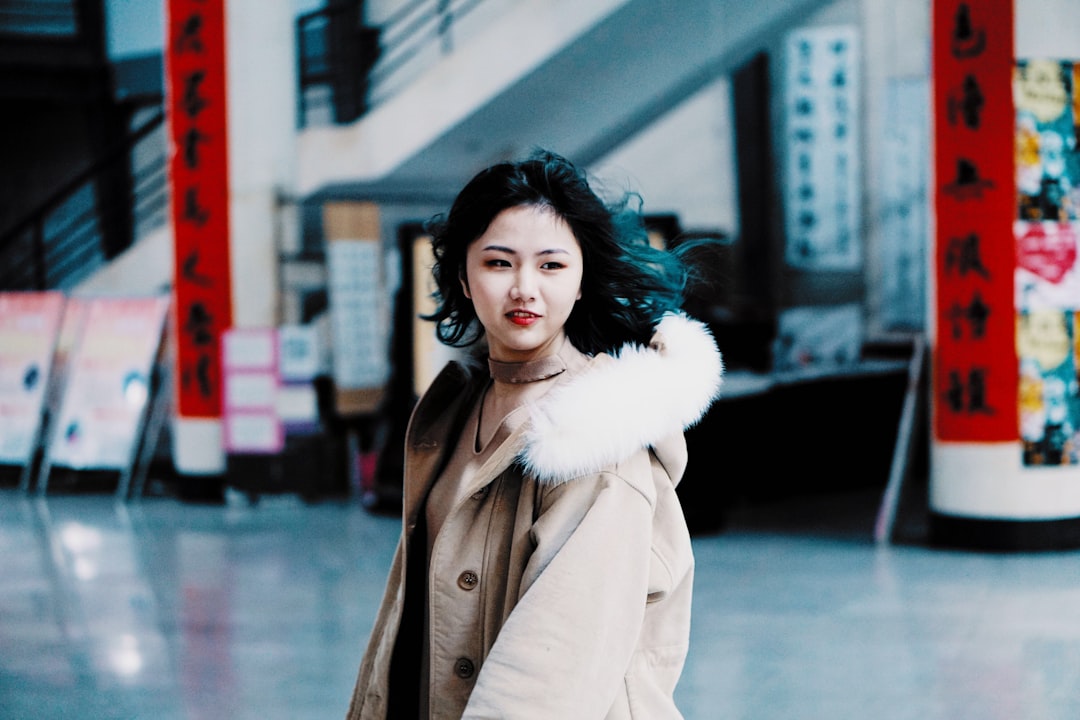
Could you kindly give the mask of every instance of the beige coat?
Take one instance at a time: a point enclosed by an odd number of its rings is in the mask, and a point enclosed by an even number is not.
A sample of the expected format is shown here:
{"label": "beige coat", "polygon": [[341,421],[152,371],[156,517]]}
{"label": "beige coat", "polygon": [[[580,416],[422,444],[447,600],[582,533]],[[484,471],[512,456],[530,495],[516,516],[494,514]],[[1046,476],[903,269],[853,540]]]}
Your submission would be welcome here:
{"label": "beige coat", "polygon": [[[451,509],[432,549],[430,566],[424,574],[423,503],[486,379],[455,364],[448,366],[417,405],[407,434],[403,508],[404,530],[364,658],[348,715],[349,719],[387,718],[395,642],[411,667],[418,668],[417,649],[403,639],[423,625],[422,605],[414,600],[425,591],[430,611],[430,718],[633,718],[656,720],[681,717],[671,698],[688,649],[693,568],[692,546],[675,490],[687,462],[682,430],[700,419],[718,391],[722,369],[713,339],[701,325],[678,315],[665,317],[650,348],[625,347],[616,357],[575,355],[555,387],[530,408],[530,417],[479,471],[465,499]],[[404,603],[406,583],[413,601]]]}

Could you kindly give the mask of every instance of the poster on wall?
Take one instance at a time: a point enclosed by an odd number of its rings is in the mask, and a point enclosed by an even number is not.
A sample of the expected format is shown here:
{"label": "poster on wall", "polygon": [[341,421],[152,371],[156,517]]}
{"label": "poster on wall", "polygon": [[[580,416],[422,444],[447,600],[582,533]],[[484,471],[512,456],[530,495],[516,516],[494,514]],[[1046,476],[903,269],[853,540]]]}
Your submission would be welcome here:
{"label": "poster on wall", "polygon": [[387,340],[389,333],[389,316],[386,295],[382,230],[379,205],[370,202],[332,201],[323,204],[323,227],[327,245],[327,279],[332,346],[331,365],[335,387],[335,408],[341,415],[363,415],[375,412],[382,401],[390,375],[390,366]]}
{"label": "poster on wall", "polygon": [[25,465],[32,460],[37,447],[56,341],[64,307],[64,294],[57,292],[0,292],[0,464]]}
{"label": "poster on wall", "polygon": [[1078,462],[1077,434],[1080,429],[1080,385],[1077,378],[1075,313],[1070,310],[1042,308],[1020,311],[1017,321],[1017,349],[1020,373],[1019,390],[1020,423],[1024,465],[1072,465]]}
{"label": "poster on wall", "polygon": [[786,181],[784,185],[786,260],[790,266],[805,269],[836,270],[857,270],[861,263],[860,234],[861,212],[859,136],[859,51],[857,30],[852,26],[805,28],[792,33],[786,38],[785,55]]}
{"label": "poster on wall", "polygon": [[933,428],[937,440],[949,442],[1015,442],[1019,441],[1017,334],[1012,280],[1016,265],[1012,225],[1016,211],[1013,153],[1014,132],[1012,88],[1013,58],[1013,0],[985,0],[976,4],[959,0],[936,0],[933,6],[933,108],[935,246],[935,323],[933,375]]}
{"label": "poster on wall", "polygon": [[332,355],[335,381],[343,388],[370,388],[382,386],[387,380],[390,366],[383,350],[382,338],[385,334],[381,309],[383,302],[381,279],[382,255],[379,240],[361,240],[339,239],[328,243],[328,256],[327,261],[332,333],[334,340]]}
{"label": "poster on wall", "polygon": [[151,375],[160,346],[170,299],[166,297],[145,298],[96,298],[88,301],[82,330],[68,360],[67,378],[56,424],[52,430],[48,447],[50,463],[76,469],[125,469],[131,461],[145,407],[149,398]]}
{"label": "poster on wall", "polygon": [[1015,298],[1019,374],[1019,408],[1023,463],[1027,466],[1072,465],[1080,463],[1080,383],[1077,376],[1077,318],[1080,313],[1080,275],[1077,264],[1078,247],[1075,226],[1080,198],[1080,157],[1077,153],[1077,64],[1063,59],[1018,59],[1013,69],[1013,94],[1015,109],[1016,208],[1013,229],[1016,249]]}

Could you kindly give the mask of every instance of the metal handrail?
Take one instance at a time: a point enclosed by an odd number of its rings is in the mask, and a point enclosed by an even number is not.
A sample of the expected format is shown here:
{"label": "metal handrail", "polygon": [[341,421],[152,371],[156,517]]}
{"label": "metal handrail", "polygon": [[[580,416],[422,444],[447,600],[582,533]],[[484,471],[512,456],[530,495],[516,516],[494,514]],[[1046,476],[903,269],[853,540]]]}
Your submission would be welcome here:
{"label": "metal handrail", "polygon": [[[372,71],[370,81],[373,87],[385,83],[408,62],[417,56],[434,41],[438,40],[443,54],[449,54],[453,49],[451,30],[454,23],[470,13],[482,0],[437,0],[429,3],[413,3],[414,6],[424,4],[435,5],[434,10],[429,9],[398,33],[401,37],[396,41],[388,40],[384,50],[384,59]],[[392,39],[394,28],[386,30],[386,35]]]}
{"label": "metal handrail", "polygon": [[[156,152],[140,167],[134,167],[136,149],[156,131],[164,129],[164,112],[158,112],[124,140],[104,154],[89,167],[68,181],[0,238],[0,289],[42,289],[70,287],[131,244],[137,236],[137,228],[148,229],[165,223],[168,193],[164,143],[160,153]],[[124,171],[131,174],[130,194],[104,204],[94,191],[99,181],[104,175],[117,170],[118,163],[126,164]]]}
{"label": "metal handrail", "polygon": [[9,36],[68,37],[78,35],[80,31],[79,10],[75,0],[9,0],[0,5],[0,35]]}
{"label": "metal handrail", "polygon": [[[298,127],[312,125],[311,110],[328,103],[335,123],[352,123],[379,101],[369,90],[390,84],[397,73],[438,40],[443,55],[452,52],[451,32],[453,25],[471,12],[483,0],[409,0],[388,17],[378,28],[366,28],[358,16],[350,29],[347,13],[354,12],[359,15],[360,3],[336,4],[297,17],[296,29],[299,67],[298,110]],[[354,44],[350,49],[339,47],[342,42]],[[351,92],[359,93],[361,97],[350,97]],[[373,43],[375,47],[362,47],[366,43]]]}

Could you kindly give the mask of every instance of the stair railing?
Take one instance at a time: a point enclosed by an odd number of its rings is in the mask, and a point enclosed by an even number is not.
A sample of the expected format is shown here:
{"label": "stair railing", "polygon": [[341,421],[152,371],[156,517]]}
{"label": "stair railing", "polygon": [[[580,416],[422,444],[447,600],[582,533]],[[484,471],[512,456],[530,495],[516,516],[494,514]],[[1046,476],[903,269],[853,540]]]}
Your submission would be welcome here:
{"label": "stair railing", "polygon": [[406,80],[409,70],[427,66],[425,59],[432,61],[453,51],[453,27],[483,0],[408,0],[377,28],[364,25],[362,2],[332,3],[326,8],[298,16],[296,27],[298,58],[298,126],[353,122],[381,100],[397,91]]}
{"label": "stair railing", "polygon": [[[38,207],[0,238],[0,290],[70,289],[129,246],[137,238],[168,221],[168,195],[164,114],[159,111],[124,140],[60,188]],[[117,183],[109,181],[117,177],[131,180]]]}
{"label": "stair railing", "polygon": [[7,0],[0,4],[0,35],[21,36],[72,37],[79,33],[79,4],[74,0]]}

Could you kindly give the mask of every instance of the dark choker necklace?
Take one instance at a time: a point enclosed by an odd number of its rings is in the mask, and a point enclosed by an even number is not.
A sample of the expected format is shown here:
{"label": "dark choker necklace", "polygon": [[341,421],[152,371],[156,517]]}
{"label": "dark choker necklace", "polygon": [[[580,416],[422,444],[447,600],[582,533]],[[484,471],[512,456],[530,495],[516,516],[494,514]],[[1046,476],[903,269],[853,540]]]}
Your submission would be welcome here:
{"label": "dark choker necklace", "polygon": [[563,360],[557,355],[551,355],[533,360],[522,362],[503,362],[489,358],[488,363],[491,378],[498,382],[515,384],[528,383],[543,380],[558,375],[566,370],[566,366]]}

